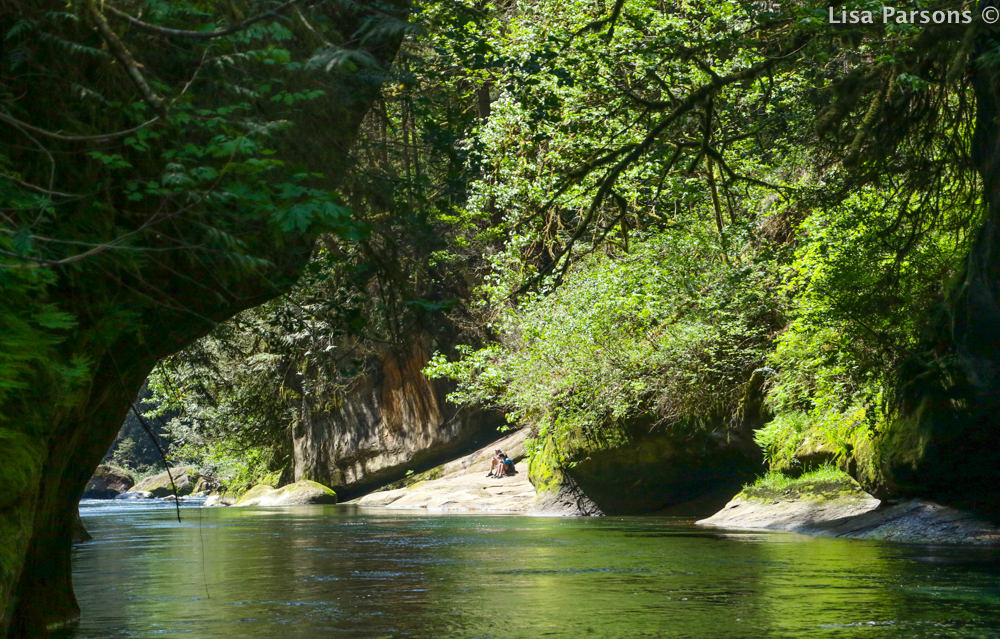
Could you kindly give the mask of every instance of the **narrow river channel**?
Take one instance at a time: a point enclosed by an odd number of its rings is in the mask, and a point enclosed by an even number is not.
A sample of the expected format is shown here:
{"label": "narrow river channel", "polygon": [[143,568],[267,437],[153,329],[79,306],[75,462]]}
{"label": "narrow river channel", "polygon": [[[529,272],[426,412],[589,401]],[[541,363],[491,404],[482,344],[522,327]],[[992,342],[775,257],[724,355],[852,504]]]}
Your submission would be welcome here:
{"label": "narrow river channel", "polygon": [[794,534],[710,531],[683,520],[651,517],[557,519],[483,515],[441,515],[339,506],[282,509],[182,508],[182,524],[164,503],[84,502],[80,511],[94,539],[75,548],[74,579],[83,614],[81,626],[61,636],[82,639],[176,635],[195,638],[406,637],[488,638],[583,637],[757,638],[936,637],[1000,637],[1000,554],[969,548],[932,547],[806,537]]}

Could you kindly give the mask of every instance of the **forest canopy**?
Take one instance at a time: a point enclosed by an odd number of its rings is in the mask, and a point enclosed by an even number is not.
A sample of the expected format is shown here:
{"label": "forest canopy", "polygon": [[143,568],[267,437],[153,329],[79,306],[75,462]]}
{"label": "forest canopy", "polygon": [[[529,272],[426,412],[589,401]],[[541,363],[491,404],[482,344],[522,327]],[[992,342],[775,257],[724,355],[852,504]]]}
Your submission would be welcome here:
{"label": "forest canopy", "polygon": [[[772,468],[795,471],[797,451],[808,441],[834,451],[838,462],[872,487],[882,481],[879,443],[901,408],[914,368],[955,381],[947,346],[968,265],[991,202],[975,152],[977,78],[996,62],[991,28],[985,23],[830,23],[827,5],[649,2],[542,2],[532,4],[421,5],[387,85],[354,148],[344,200],[369,234],[347,242],[328,236],[295,293],[162,365],[155,378],[190,392],[177,427],[190,441],[221,442],[231,430],[263,428],[272,471],[287,462],[287,439],[302,393],[335,399],[365,370],[365,353],[431,333],[445,346],[425,372],[457,382],[453,401],[503,409],[512,425],[536,427],[539,442],[595,432],[638,418],[665,428],[713,428],[740,418],[748,393],[764,392],[764,426],[755,436]],[[265,429],[232,382],[251,361],[273,384]],[[227,345],[244,344],[236,360],[204,352]],[[210,377],[231,391],[202,394]],[[937,3],[928,10],[971,10],[960,3]],[[875,10],[875,4],[855,3],[846,8]],[[178,410],[177,394],[160,399]]]}
{"label": "forest canopy", "polygon": [[[46,182],[47,144],[38,143],[33,176],[4,162],[3,287],[25,302],[3,318],[17,353],[0,371],[0,392],[14,387],[81,319],[45,297],[61,271],[97,269],[159,304],[175,305],[167,284],[119,276],[156,257],[146,240],[178,219],[208,232],[156,250],[220,264],[223,284],[271,267],[244,230],[318,238],[304,276],[291,293],[215,328],[209,336],[160,363],[151,380],[161,414],[172,414],[176,458],[214,463],[242,476],[287,469],[290,435],[304,396],[331,406],[366,372],[372,354],[429,339],[439,351],[425,372],[455,381],[453,401],[505,411],[511,425],[536,428],[539,443],[642,419],[662,428],[714,428],[743,418],[747,396],[763,392],[763,423],[755,438],[773,469],[795,470],[796,452],[808,439],[836,451],[838,462],[872,486],[882,481],[879,443],[902,409],[915,376],[954,390],[971,368],[952,360],[963,284],[979,276],[968,267],[990,223],[993,196],[984,183],[982,92],[997,62],[992,29],[971,5],[941,1],[920,9],[971,12],[972,22],[830,21],[829,6],[812,3],[539,2],[528,3],[433,2],[415,5],[408,22],[386,10],[348,35],[337,27],[336,3],[273,3],[255,13],[193,3],[88,3],[5,25],[6,98],[0,116],[29,144],[38,127],[57,145],[97,144],[79,160],[60,160],[75,186]],[[52,41],[94,63],[123,67],[113,96],[70,82],[52,88],[90,111],[19,104],[15,82],[32,34],[53,32]],[[326,188],[322,174],[284,157],[318,153],[323,142],[295,137],[295,127],[314,121],[330,77],[380,89],[344,159],[336,159],[337,189]],[[96,238],[87,207],[121,207],[132,201],[155,213]],[[133,65],[114,44],[123,32],[164,45]],[[380,68],[361,47],[387,34],[403,43],[391,66]],[[71,386],[85,360],[44,360]],[[116,129],[93,118],[103,110],[125,122]],[[68,205],[81,210],[71,225],[54,213]],[[881,4],[858,2],[844,9],[881,13]],[[94,331],[132,322],[125,310]],[[87,37],[65,35],[85,24]]]}

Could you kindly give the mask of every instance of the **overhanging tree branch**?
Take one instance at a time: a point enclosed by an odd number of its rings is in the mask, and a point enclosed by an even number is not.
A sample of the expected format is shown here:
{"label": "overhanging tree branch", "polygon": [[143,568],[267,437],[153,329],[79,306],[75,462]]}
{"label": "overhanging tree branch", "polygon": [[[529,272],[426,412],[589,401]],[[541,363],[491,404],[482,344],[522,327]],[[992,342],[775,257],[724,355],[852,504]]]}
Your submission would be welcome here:
{"label": "overhanging tree branch", "polygon": [[166,106],[163,98],[155,94],[149,86],[132,55],[108,24],[103,14],[98,8],[95,0],[88,0],[87,9],[96,26],[115,57],[124,68],[127,74],[142,96],[144,101],[161,117],[166,117]]}
{"label": "overhanging tree branch", "polygon": [[26,130],[48,138],[63,142],[101,142],[128,136],[151,125],[161,118],[155,117],[142,124],[130,129],[107,134],[103,134],[88,136],[69,136],[36,127],[0,112],[0,121],[4,122],[13,126],[19,126]]}
{"label": "overhanging tree branch", "polygon": [[143,30],[161,35],[199,39],[211,39],[225,36],[240,32],[253,25],[269,18],[279,17],[281,12],[297,3],[301,0],[289,0],[275,9],[245,20],[234,26],[224,29],[207,32],[166,28],[144,22],[108,4],[104,7],[116,16]]}

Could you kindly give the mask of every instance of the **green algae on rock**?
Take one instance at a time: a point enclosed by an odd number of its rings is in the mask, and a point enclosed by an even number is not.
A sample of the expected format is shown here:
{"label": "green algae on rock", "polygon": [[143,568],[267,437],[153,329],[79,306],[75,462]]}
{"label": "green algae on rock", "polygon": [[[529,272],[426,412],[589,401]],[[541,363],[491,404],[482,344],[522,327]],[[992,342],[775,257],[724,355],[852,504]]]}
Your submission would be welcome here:
{"label": "green algae on rock", "polygon": [[176,485],[176,496],[185,496],[208,489],[212,483],[212,479],[202,476],[195,468],[185,467],[177,467],[159,474],[146,478],[131,488],[128,492],[150,492],[154,497],[161,498],[175,494]]}
{"label": "green algae on rock", "polygon": [[715,429],[678,426],[659,429],[652,420],[632,420],[626,424],[606,426],[600,433],[579,431],[565,434],[557,439],[548,435],[535,441],[530,458],[529,476],[538,491],[536,515],[563,514],[591,515],[603,513],[614,515],[652,512],[695,499],[727,486],[737,487],[761,469],[761,455],[744,428],[732,429],[722,425]]}
{"label": "green algae on rock", "polygon": [[250,489],[234,505],[238,507],[257,506],[281,506],[302,505],[337,504],[337,495],[333,490],[317,482],[306,480],[301,480],[295,483],[276,489],[268,485],[260,484]]}

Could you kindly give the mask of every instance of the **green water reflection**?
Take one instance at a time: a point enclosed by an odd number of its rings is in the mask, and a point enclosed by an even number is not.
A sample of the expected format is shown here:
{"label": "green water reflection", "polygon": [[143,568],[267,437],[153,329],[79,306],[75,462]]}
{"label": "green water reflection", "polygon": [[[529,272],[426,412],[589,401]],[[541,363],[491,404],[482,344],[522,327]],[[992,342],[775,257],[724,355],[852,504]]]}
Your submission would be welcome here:
{"label": "green water reflection", "polygon": [[285,509],[186,509],[180,525],[168,510],[127,507],[84,507],[84,520],[96,539],[75,550],[75,581],[84,616],[82,625],[69,636],[81,639],[178,633],[190,637],[234,638],[347,637],[658,637],[687,638],[810,637],[1000,637],[1000,563],[988,552],[812,538],[778,533],[726,533],[701,529],[679,520],[648,518],[557,519],[493,516],[431,516],[338,506]]}

